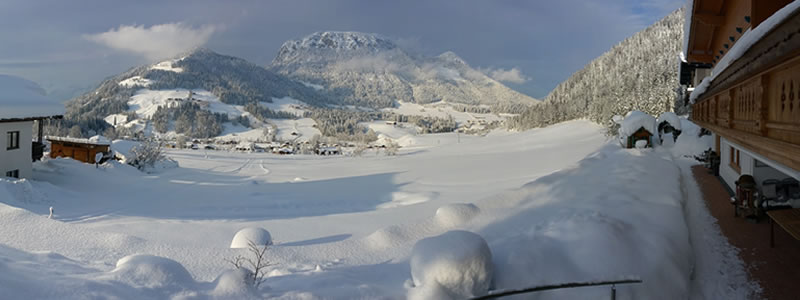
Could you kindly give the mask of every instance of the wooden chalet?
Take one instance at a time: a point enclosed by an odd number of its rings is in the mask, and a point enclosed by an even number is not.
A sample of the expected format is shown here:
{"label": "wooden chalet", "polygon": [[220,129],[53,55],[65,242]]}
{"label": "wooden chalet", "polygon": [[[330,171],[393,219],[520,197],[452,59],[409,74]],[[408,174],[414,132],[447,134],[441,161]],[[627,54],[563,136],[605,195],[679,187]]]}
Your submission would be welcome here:
{"label": "wooden chalet", "polygon": [[715,140],[715,150],[721,158],[720,175],[729,187],[735,191],[738,178],[743,175],[753,175],[759,188],[763,180],[789,178],[800,179],[800,8],[800,4],[784,0],[765,1],[747,0],[695,0],[689,4],[684,59],[681,68],[681,82],[695,88],[690,98],[694,101],[690,118],[698,125],[711,131]]}
{"label": "wooden chalet", "polygon": [[96,158],[98,153],[105,155],[110,154],[110,143],[104,141],[87,139],[83,139],[60,137],[47,137],[47,140],[51,143],[50,158],[67,157],[86,163],[98,163],[95,158]]}

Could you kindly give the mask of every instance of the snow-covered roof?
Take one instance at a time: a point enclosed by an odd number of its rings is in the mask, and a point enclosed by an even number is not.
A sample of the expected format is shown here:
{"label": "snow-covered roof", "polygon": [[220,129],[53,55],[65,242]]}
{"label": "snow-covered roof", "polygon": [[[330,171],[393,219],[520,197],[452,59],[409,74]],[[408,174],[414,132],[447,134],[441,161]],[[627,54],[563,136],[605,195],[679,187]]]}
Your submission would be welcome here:
{"label": "snow-covered roof", "polygon": [[643,128],[652,134],[657,133],[657,126],[656,119],[652,116],[640,111],[631,111],[625,118],[622,122],[619,132],[620,137],[625,137],[629,136],[633,134],[641,128]]}
{"label": "snow-covered roof", "polygon": [[56,136],[48,136],[46,140],[55,141],[67,142],[84,144],[99,145],[107,145],[105,146],[112,145],[110,141],[104,137],[100,136],[94,136],[88,139],[84,138],[59,137]]}
{"label": "snow-covered roof", "polygon": [[695,89],[690,96],[690,102],[694,104],[698,97],[704,94],[713,80],[739,58],[757,42],[788,18],[794,14],[800,7],[800,1],[794,1],[776,12],[768,18],[762,22],[756,27],[747,30],[713,68],[710,76],[706,77]]}
{"label": "snow-covered roof", "polygon": [[45,91],[37,83],[16,76],[0,74],[0,109],[0,120],[38,118],[55,116],[64,114],[64,105],[46,96]]}
{"label": "snow-covered roof", "polygon": [[681,123],[680,119],[675,113],[671,112],[663,112],[657,119],[657,124],[660,124],[665,121],[670,124],[673,128],[677,130],[681,130]]}

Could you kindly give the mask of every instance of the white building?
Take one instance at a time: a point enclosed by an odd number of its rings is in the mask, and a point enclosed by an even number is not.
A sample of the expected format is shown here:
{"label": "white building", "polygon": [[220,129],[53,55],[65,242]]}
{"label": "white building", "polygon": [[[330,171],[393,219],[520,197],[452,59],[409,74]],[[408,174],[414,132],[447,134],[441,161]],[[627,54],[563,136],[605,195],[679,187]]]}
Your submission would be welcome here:
{"label": "white building", "polygon": [[26,178],[32,176],[32,162],[36,156],[34,150],[40,155],[42,149],[41,126],[37,126],[38,130],[38,140],[34,143],[33,134],[34,122],[41,124],[42,120],[52,118],[60,118],[64,110],[63,105],[45,96],[44,90],[34,82],[14,76],[0,75],[0,177]]}

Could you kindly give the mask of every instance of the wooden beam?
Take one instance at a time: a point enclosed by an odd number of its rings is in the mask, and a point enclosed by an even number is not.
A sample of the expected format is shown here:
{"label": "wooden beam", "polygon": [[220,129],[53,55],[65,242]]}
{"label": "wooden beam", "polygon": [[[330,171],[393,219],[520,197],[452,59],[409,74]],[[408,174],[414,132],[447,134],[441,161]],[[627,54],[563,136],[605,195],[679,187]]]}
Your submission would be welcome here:
{"label": "wooden beam", "polygon": [[725,15],[715,15],[708,13],[697,13],[692,17],[697,20],[699,20],[698,21],[711,26],[720,26],[724,23],[725,19]]}
{"label": "wooden beam", "polygon": [[689,54],[687,59],[691,62],[698,62],[709,63],[714,59],[712,55],[706,54]]}
{"label": "wooden beam", "polygon": [[691,120],[701,127],[706,128],[746,148],[795,170],[800,171],[800,156],[795,154],[800,153],[800,145],[793,144],[786,142],[769,138],[754,134],[733,129],[721,127],[710,123],[697,120]]}

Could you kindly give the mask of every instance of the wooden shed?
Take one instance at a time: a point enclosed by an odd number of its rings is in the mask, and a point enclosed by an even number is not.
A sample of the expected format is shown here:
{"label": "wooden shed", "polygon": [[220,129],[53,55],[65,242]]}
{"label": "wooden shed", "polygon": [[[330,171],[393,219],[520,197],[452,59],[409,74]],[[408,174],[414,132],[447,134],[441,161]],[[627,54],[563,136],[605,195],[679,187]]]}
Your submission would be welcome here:
{"label": "wooden shed", "polygon": [[51,143],[50,156],[51,158],[62,157],[69,157],[83,162],[92,164],[96,163],[95,158],[98,153],[106,154],[110,152],[110,143],[105,141],[86,139],[82,139],[62,137],[47,137],[47,140]]}
{"label": "wooden shed", "polygon": [[640,140],[647,140],[647,147],[652,147],[652,142],[653,133],[650,132],[643,127],[642,127],[631,135],[627,137],[626,148],[630,149],[635,147],[636,142]]}

